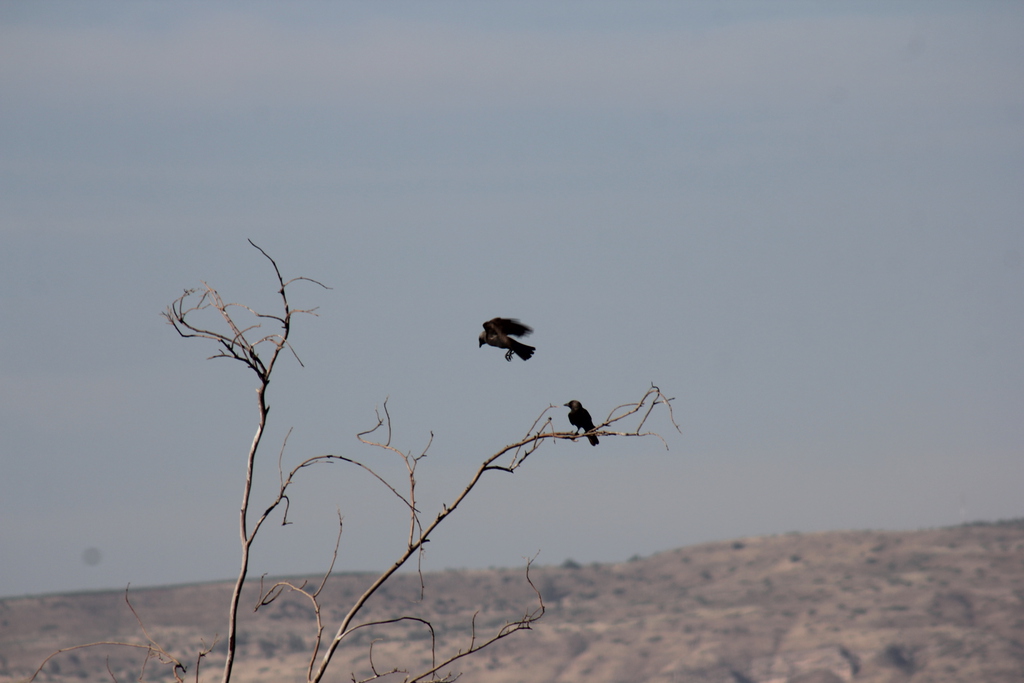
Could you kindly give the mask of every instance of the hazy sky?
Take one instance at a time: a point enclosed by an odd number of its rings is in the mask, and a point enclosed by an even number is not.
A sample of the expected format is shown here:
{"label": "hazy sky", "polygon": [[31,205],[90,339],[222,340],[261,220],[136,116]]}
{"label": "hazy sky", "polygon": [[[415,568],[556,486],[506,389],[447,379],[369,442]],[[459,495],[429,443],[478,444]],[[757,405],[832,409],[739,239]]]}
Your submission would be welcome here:
{"label": "hazy sky", "polygon": [[[397,464],[356,442],[386,397],[395,422],[394,445],[418,453],[434,433],[419,490],[426,517],[461,490],[476,462],[521,436],[546,406],[578,398],[598,418],[656,384],[672,397],[681,434],[660,416],[651,423],[668,441],[603,438],[601,446],[563,442],[544,447],[515,475],[495,473],[429,546],[426,568],[516,566],[539,551],[540,563],[615,561],[702,541],[794,531],[916,528],[1024,516],[1024,4],[1017,2],[602,3],[588,2],[190,3],[0,2],[0,595],[227,579],[238,572],[237,516],[246,454],[255,424],[254,379],[239,364],[205,360],[215,349],[177,336],[158,315],[183,289],[207,281],[229,299],[268,308],[275,302],[273,273],[247,237],[274,255],[286,276],[306,275],[333,288],[296,285],[292,302],[320,313],[297,321],[291,340],[306,367],[286,358],[268,395],[273,408],[253,506],[262,509],[277,479],[277,454],[290,427],[285,463],[324,452],[362,458],[398,474]],[[323,571],[329,561],[339,509],[346,519],[338,570],[371,569],[388,565],[405,541],[405,516],[396,499],[358,470],[334,465],[306,473],[294,491],[291,527],[270,526],[253,559],[253,575]],[[535,358],[506,363],[497,349],[476,348],[481,322],[496,315],[517,317],[534,327]]]}

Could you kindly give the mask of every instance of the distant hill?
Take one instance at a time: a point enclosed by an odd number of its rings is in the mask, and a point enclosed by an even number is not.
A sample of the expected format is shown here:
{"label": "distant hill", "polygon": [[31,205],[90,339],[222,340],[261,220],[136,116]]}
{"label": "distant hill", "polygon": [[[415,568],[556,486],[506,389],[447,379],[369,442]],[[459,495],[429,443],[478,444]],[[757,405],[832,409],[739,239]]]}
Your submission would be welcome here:
{"label": "distant hill", "polygon": [[[569,560],[560,567],[535,567],[530,574],[544,598],[548,611],[533,630],[519,633],[454,666],[464,683],[686,683],[986,682],[1024,682],[1024,520],[910,532],[835,532],[750,538],[691,546],[619,564],[579,566]],[[473,614],[480,637],[537,606],[522,569],[482,571],[445,571],[426,574],[423,600],[417,575],[400,575],[369,603],[369,619],[412,614],[433,620],[440,654],[467,647]],[[120,591],[7,599],[0,601],[0,682],[22,680],[57,648],[104,640],[146,642]],[[245,618],[235,679],[241,683],[302,681],[316,624],[307,601],[293,592],[253,615],[254,589],[243,601]],[[131,591],[131,601],[152,638],[190,664],[187,680],[194,680],[195,651],[224,632],[230,582]],[[428,660],[430,632],[415,623],[361,630],[342,645],[327,680],[348,681],[369,676],[369,643],[378,671]],[[122,648],[96,647],[64,653],[50,661],[37,681],[134,681],[143,669],[140,654]],[[323,594],[327,632],[332,633],[351,599],[367,585],[371,575],[345,574],[332,577]],[[200,681],[220,679],[220,645],[202,662]],[[149,663],[145,680],[170,680],[165,669]]]}

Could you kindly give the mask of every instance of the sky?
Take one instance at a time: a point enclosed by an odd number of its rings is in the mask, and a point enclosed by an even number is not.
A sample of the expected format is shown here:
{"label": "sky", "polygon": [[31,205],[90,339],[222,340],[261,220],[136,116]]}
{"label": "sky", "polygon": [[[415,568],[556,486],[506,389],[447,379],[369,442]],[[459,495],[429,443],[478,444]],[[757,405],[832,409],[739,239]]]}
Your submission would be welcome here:
{"label": "sky", "polygon": [[[262,510],[276,491],[278,467],[327,453],[361,459],[401,484],[404,470],[396,455],[363,446],[356,438],[387,400],[397,449],[421,454],[417,496],[427,520],[460,492],[481,460],[520,438],[550,405],[555,426],[569,429],[564,403],[577,398],[599,420],[656,384],[670,397],[679,431],[658,411],[647,425],[664,437],[545,444],[515,475],[493,471],[429,543],[424,569],[516,567],[535,555],[541,564],[615,562],[695,543],[757,535],[849,529],[915,529],[1024,516],[1024,4],[1012,2],[634,2],[0,3],[0,508],[0,596],[226,580],[238,575],[238,517],[247,451],[256,425],[255,377],[238,363],[210,359],[212,345],[178,337],[159,315],[185,289],[210,284],[227,300],[275,312],[275,273],[249,239],[273,256],[285,276],[316,278],[290,286],[291,305],[317,312],[296,318],[290,339],[297,357],[283,357],[269,386],[270,420],[256,467],[253,507]],[[383,569],[403,550],[408,522],[399,500],[360,470],[338,464],[304,471],[293,489],[288,527],[276,516],[255,544],[251,575],[321,573],[328,565],[343,515],[337,571]],[[476,345],[483,320],[514,316],[533,328],[534,358],[506,363],[499,350]]]}

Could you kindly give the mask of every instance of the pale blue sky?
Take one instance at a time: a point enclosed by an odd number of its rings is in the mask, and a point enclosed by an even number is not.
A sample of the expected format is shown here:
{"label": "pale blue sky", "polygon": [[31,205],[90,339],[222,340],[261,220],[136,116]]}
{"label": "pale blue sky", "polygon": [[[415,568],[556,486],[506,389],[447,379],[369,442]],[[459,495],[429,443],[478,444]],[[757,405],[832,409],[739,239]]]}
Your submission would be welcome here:
{"label": "pale blue sky", "polygon": [[[390,396],[397,447],[419,451],[434,431],[432,454],[421,466],[424,510],[458,493],[475,462],[521,435],[545,407],[578,398],[598,417],[656,383],[674,398],[681,435],[663,420],[653,424],[669,442],[604,439],[598,448],[563,442],[542,450],[515,476],[494,476],[430,546],[426,568],[510,566],[539,551],[542,563],[612,561],[702,541],[760,534],[858,528],[907,529],[1024,516],[1024,5],[1012,2],[914,3],[118,3],[0,3],[0,445],[0,595],[226,579],[237,572],[237,514],[245,454],[255,422],[253,382],[240,366],[204,359],[213,349],[177,337],[158,315],[181,290],[206,280],[233,301],[273,303],[273,275],[247,237],[271,252],[287,276],[307,275],[334,288],[295,287],[295,304],[319,307],[320,317],[299,320],[292,341],[307,367],[286,361],[271,389],[272,419],[257,495],[275,484],[277,448],[292,427],[286,460],[330,452],[373,460],[354,433],[373,424],[374,407]],[[269,529],[252,566],[255,573],[320,572],[330,557],[338,508],[347,519],[338,569],[372,569],[389,563],[405,537],[403,510],[357,471],[335,467],[313,473],[296,490],[292,527]],[[533,360],[506,364],[497,350],[476,348],[480,322],[497,315],[518,317],[535,328]],[[82,561],[89,547],[102,553],[95,566]]]}

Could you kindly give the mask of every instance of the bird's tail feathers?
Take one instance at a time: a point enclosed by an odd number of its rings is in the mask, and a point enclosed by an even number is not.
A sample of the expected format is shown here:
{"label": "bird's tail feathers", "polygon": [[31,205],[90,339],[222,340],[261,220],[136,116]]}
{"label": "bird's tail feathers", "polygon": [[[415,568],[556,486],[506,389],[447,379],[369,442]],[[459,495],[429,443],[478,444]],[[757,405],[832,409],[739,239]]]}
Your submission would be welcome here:
{"label": "bird's tail feathers", "polygon": [[524,344],[512,339],[508,340],[512,343],[512,349],[519,357],[525,361],[530,359],[534,353],[535,347]]}

